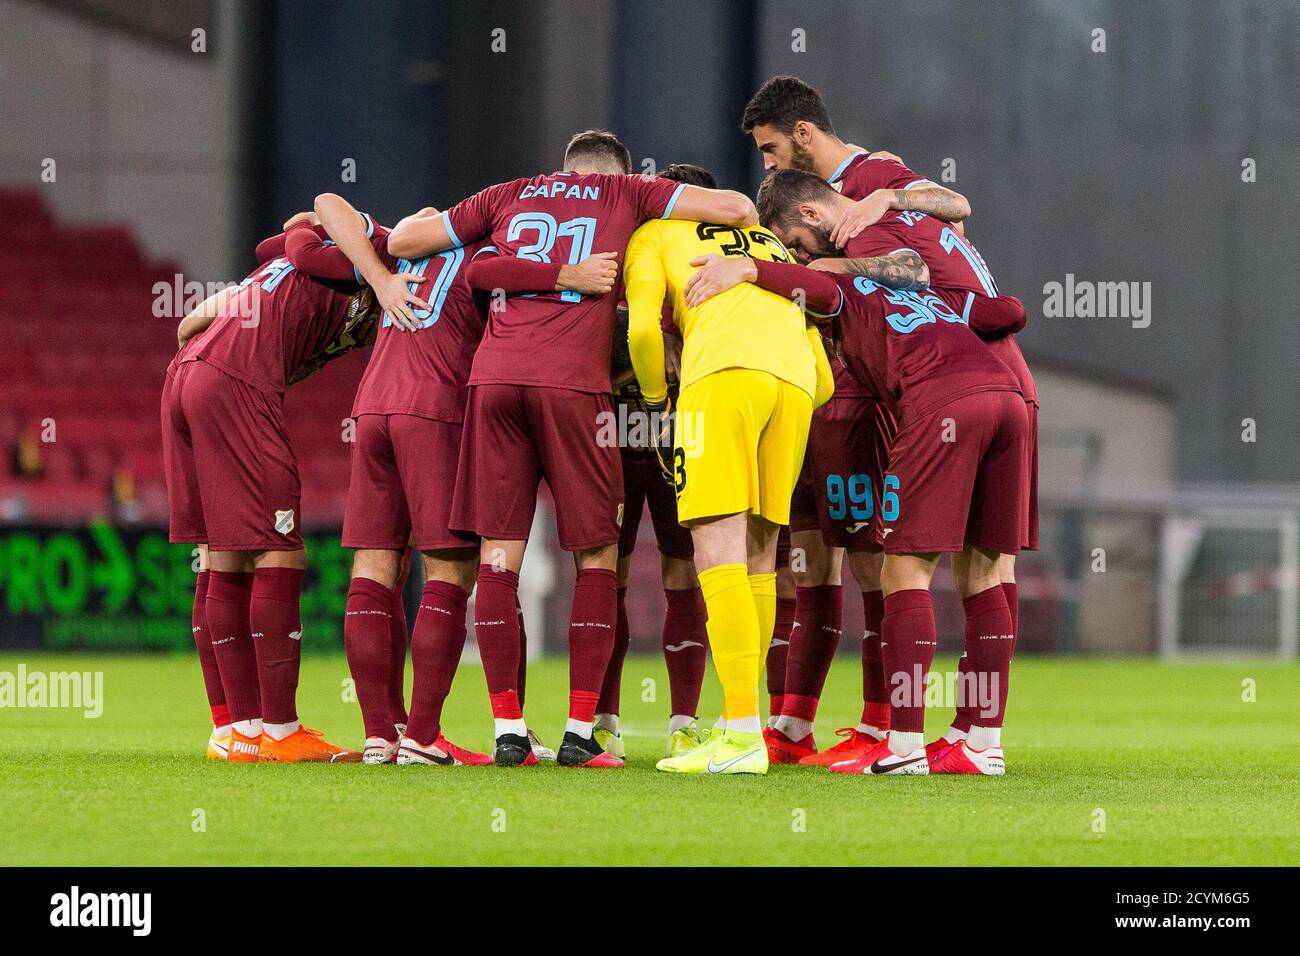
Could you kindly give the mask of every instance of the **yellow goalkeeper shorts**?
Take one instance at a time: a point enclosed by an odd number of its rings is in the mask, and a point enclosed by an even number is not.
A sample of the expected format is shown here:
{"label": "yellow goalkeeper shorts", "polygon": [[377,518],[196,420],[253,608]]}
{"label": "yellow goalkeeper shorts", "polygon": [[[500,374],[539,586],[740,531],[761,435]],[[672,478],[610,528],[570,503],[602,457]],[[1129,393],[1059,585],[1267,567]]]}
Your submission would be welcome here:
{"label": "yellow goalkeeper shorts", "polygon": [[729,515],[747,511],[780,525],[788,524],[791,499],[804,457],[812,411],[812,400],[806,392],[768,372],[739,368],[716,371],[682,388],[678,404],[674,443],[674,465],[679,521],[684,524],[694,519]]}

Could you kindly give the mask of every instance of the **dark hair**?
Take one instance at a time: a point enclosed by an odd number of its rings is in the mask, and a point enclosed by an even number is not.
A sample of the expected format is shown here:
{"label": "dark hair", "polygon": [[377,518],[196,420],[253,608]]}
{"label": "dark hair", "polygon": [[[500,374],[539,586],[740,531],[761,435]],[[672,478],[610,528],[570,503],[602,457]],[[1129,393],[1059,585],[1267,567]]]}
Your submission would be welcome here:
{"label": "dark hair", "polygon": [[718,189],[716,179],[706,168],[694,164],[680,163],[670,165],[659,171],[658,177],[678,182],[710,189]]}
{"label": "dark hair", "polygon": [[834,131],[823,99],[818,91],[797,77],[779,74],[767,80],[751,98],[744,111],[741,122],[741,130],[749,134],[758,125],[770,126],[788,135],[798,121],[808,121],[824,132],[833,135]]}
{"label": "dark hair", "polygon": [[602,165],[607,164],[617,167],[620,172],[626,174],[631,172],[631,159],[630,152],[614,133],[600,129],[590,129],[573,134],[566,147],[564,157],[564,165],[567,170],[580,160],[591,160]]}
{"label": "dark hair", "polygon": [[774,170],[768,175],[760,186],[756,200],[756,206],[762,227],[769,228],[795,225],[799,222],[798,205],[805,203],[817,203],[837,194],[825,180],[813,173],[794,169]]}

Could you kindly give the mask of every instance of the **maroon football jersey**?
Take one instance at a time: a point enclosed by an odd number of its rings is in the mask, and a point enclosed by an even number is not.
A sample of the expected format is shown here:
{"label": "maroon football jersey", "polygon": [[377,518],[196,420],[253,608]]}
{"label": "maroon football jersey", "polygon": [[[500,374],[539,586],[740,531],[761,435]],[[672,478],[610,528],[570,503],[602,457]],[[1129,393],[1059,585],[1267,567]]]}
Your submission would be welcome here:
{"label": "maroon football jersey", "polygon": [[829,316],[833,335],[852,374],[868,384],[902,426],[940,404],[971,392],[1020,389],[1013,374],[955,312],[930,291],[908,292],[889,290],[865,278],[836,273],[826,273],[787,263],[756,261],[758,286],[790,298],[805,294],[809,313]]}
{"label": "maroon football jersey", "polygon": [[299,370],[315,360],[340,337],[348,323],[351,298],[360,286],[354,282],[317,280],[294,268],[287,258],[277,257],[263,264],[242,282],[239,291],[225,304],[222,312],[187,352],[182,361],[204,360],[226,373],[275,396],[280,397]]}
{"label": "maroon football jersey", "polygon": [[911,211],[889,211],[876,223],[865,228],[845,245],[844,254],[848,258],[882,256],[909,249],[918,254],[930,269],[930,288],[963,292],[971,291],[989,297],[996,297],[999,293],[991,272],[980,254],[970,242],[949,224],[922,213]]}
{"label": "maroon football jersey", "polygon": [[987,348],[1008,367],[1018,380],[1022,394],[1027,402],[1039,405],[1039,399],[1034,379],[1021,350],[1015,335],[1008,335],[985,342]]}
{"label": "maroon football jersey", "polygon": [[984,342],[937,296],[923,289],[920,293],[891,291],[869,280],[841,274],[832,274],[841,294],[840,310],[835,317],[835,333],[847,363],[855,375],[868,382],[901,422],[908,421],[945,402],[977,391],[1019,390],[1018,382],[1008,368],[988,350]]}
{"label": "maroon football jersey", "polygon": [[[596,252],[615,252],[622,256],[632,232],[645,221],[667,215],[683,185],[665,179],[640,175],[579,174],[558,172],[491,186],[455,205],[443,216],[450,236],[459,243],[472,243],[489,237],[498,254],[536,261],[577,263]],[[622,296],[621,284],[605,296],[583,296],[570,292],[509,297],[503,309],[490,311],[485,333],[474,358],[469,384],[493,383],[544,386],[600,393],[610,392],[610,350],[616,307]]]}
{"label": "maroon football jersey", "polygon": [[[878,222],[866,228],[845,246],[845,255],[851,258],[889,255],[905,249],[911,249],[926,262],[930,272],[929,288],[960,316],[967,319],[977,296],[984,299],[995,298],[1000,294],[991,271],[974,245],[949,224],[915,211],[890,211]],[[986,343],[1017,377],[1026,400],[1037,403],[1038,399],[1032,376],[1013,335]]]}
{"label": "maroon football jersey", "polygon": [[872,159],[870,153],[865,151],[852,155],[826,181],[848,198],[859,201],[879,189],[904,189],[915,184],[931,182],[895,160],[880,158]]}
{"label": "maroon football jersey", "polygon": [[830,401],[843,398],[879,400],[873,391],[863,382],[859,380],[839,357],[831,357],[830,362],[834,383],[834,392]]}
{"label": "maroon football jersey", "polygon": [[408,332],[395,325],[390,315],[385,311],[372,353],[359,387],[352,414],[407,414],[456,424],[463,421],[470,367],[485,326],[480,306],[465,277],[465,266],[479,254],[492,254],[486,242],[481,240],[415,260],[396,260],[384,249],[380,258],[394,272],[417,272],[423,277],[413,291],[428,303],[429,310],[416,309],[414,315],[424,325],[418,332]]}
{"label": "maroon football jersey", "polygon": [[[895,188],[905,188],[913,183],[929,182],[898,161],[886,159],[872,159],[869,152],[863,151],[854,154],[832,173],[827,182],[844,195],[856,201],[860,200],[878,189]],[[835,397],[875,398],[854,376],[842,374],[839,363],[831,363],[835,372]]]}

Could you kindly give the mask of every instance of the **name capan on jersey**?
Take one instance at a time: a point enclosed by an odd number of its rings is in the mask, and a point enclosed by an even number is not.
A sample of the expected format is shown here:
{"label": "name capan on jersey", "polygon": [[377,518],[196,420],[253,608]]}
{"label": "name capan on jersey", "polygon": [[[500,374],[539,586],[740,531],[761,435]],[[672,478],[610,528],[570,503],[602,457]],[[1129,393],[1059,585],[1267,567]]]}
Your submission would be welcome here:
{"label": "name capan on jersey", "polygon": [[[651,321],[657,326],[663,301],[670,296],[674,319],[684,338],[680,385],[687,386],[709,374],[727,368],[745,368],[769,372],[818,400],[818,363],[826,360],[816,355],[820,340],[813,343],[806,333],[805,317],[795,302],[744,282],[691,308],[686,305],[682,291],[696,268],[688,264],[696,257],[713,253],[731,257],[743,256],[777,262],[792,262],[792,258],[776,235],[758,226],[739,228],[681,220],[650,221],[638,229],[628,244],[624,277],[631,326]],[[639,384],[647,399],[660,400],[666,393],[662,352],[648,355],[636,348],[637,336],[632,338]]]}

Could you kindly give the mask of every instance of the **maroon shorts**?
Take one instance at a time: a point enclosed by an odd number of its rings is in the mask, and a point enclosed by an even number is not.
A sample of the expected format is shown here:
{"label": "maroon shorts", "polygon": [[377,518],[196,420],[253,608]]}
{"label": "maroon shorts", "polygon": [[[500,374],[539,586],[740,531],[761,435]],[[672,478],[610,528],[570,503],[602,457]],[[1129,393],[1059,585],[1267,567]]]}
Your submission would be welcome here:
{"label": "maroon shorts", "polygon": [[892,444],[881,509],[885,550],[890,553],[960,552],[967,544],[1001,553],[1014,554],[1020,551],[1026,525],[1028,419],[1023,398],[1014,391],[984,391],[961,396],[903,424]]}
{"label": "maroon shorts", "polygon": [[302,548],[299,474],[279,400],[202,361],[182,362],[164,390],[162,415],[165,476],[168,488],[171,540],[175,542],[205,542],[215,551],[296,550]]}
{"label": "maroon shorts", "polygon": [[452,528],[493,539],[526,540],[530,531],[539,481],[545,477],[555,504],[559,540],[563,550],[574,551],[604,547],[618,542],[623,503],[623,481],[618,442],[604,440],[613,411],[612,396],[564,389],[500,384],[470,386],[452,514]]}
{"label": "maroon shorts", "polygon": [[1026,532],[1021,549],[1035,551],[1039,550],[1039,518],[1038,495],[1039,452],[1038,429],[1038,406],[1031,402],[1026,402],[1026,409],[1029,421],[1029,442],[1027,462],[1028,472],[1027,483]]}
{"label": "maroon shorts", "polygon": [[356,439],[352,452],[350,480],[342,539],[345,548],[402,550],[413,532],[415,548],[424,551],[472,547],[477,541],[448,529],[463,426],[406,414],[363,414],[357,418]]}
{"label": "maroon shorts", "polygon": [[622,460],[624,509],[619,540],[619,558],[631,556],[635,548],[644,506],[648,506],[658,548],[663,556],[685,560],[693,560],[693,544],[690,531],[678,523],[674,488],[664,479],[656,456],[649,452],[624,450],[621,455]]}
{"label": "maroon shorts", "polygon": [[817,504],[811,474],[810,455],[806,452],[791,500],[789,531],[794,533],[816,530],[820,528],[817,509]]}
{"label": "maroon shorts", "polygon": [[796,532],[820,530],[826,546],[860,550],[880,548],[880,528],[877,516],[880,489],[893,420],[874,399],[847,397],[830,401],[814,412],[809,435],[808,450],[792,502],[790,529]]}

